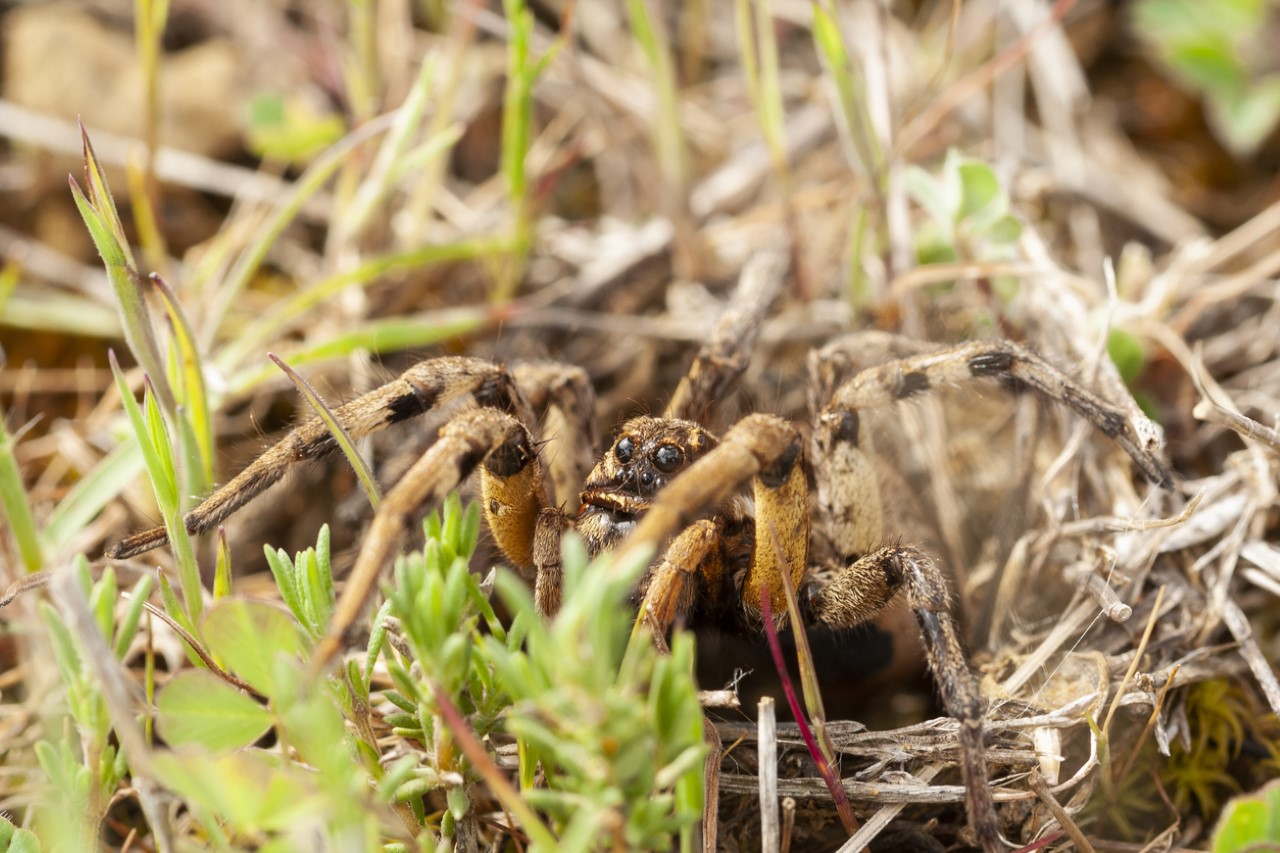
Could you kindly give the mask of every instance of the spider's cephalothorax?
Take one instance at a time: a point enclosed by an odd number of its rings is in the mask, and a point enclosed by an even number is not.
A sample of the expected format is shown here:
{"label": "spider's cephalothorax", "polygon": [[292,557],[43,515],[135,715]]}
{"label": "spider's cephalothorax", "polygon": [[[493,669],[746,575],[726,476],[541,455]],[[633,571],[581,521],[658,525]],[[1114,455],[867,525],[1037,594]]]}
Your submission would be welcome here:
{"label": "spider's cephalothorax", "polygon": [[[811,355],[811,440],[787,420],[767,414],[749,414],[717,439],[691,419],[708,410],[745,367],[766,310],[784,279],[785,260],[767,252],[746,265],[739,291],[660,416],[630,419],[586,478],[593,433],[593,392],[582,369],[552,364],[497,365],[480,359],[449,357],[419,363],[395,380],[338,408],[336,414],[354,438],[466,397],[476,404],[452,415],[433,444],[381,501],[314,663],[322,667],[341,651],[411,523],[479,468],[485,520],[495,542],[510,562],[533,573],[537,608],[548,616],[558,611],[561,589],[560,544],[565,531],[578,530],[592,553],[614,549],[626,561],[651,548],[655,555],[636,592],[640,610],[660,634],[675,621],[714,618],[747,630],[758,629],[767,606],[779,620],[786,611],[785,582],[801,593],[803,619],[813,624],[842,629],[872,620],[893,599],[905,600],[913,615],[946,711],[960,722],[958,738],[967,814],[984,849],[1002,849],[983,742],[985,703],[962,650],[948,602],[946,574],[935,557],[916,545],[899,543],[881,494],[880,467],[872,463],[859,412],[928,392],[932,388],[989,379],[1036,392],[1073,410],[1122,447],[1152,481],[1168,486],[1171,476],[1158,456],[1157,430],[1133,407],[1127,412],[1099,398],[1029,350],[1006,341],[979,341],[947,349],[917,344],[906,356],[845,376],[839,368],[858,341],[840,338]],[[319,420],[302,425],[185,516],[188,531],[207,533],[303,459],[329,454],[337,447]],[[164,527],[128,538],[108,549],[108,557],[125,558],[164,543]],[[811,528],[820,530],[824,556],[818,567],[809,553]],[[539,443],[533,411],[539,411],[546,441]]]}
{"label": "spider's cephalothorax", "polygon": [[622,428],[615,442],[603,455],[586,480],[581,496],[581,505],[575,527],[586,542],[589,553],[593,556],[616,545],[620,539],[631,532],[642,514],[649,509],[656,494],[678,474],[717,444],[713,436],[695,422],[672,418],[638,417],[627,422]]}

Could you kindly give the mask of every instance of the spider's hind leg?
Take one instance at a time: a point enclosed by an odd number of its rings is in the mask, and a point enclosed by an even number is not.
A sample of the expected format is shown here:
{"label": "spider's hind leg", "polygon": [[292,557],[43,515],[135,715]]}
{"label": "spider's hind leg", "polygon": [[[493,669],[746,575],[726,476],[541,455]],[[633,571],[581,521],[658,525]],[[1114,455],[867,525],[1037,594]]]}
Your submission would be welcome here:
{"label": "spider's hind leg", "polygon": [[1158,455],[1157,429],[1145,417],[1128,415],[1083,387],[1045,360],[1024,347],[1006,340],[984,340],[900,359],[863,370],[836,390],[822,417],[833,415],[856,418],[859,409],[883,406],[924,393],[935,387],[985,378],[997,379],[1017,388],[1028,388],[1073,410],[1122,447],[1151,481],[1164,487],[1172,486],[1172,474]]}
{"label": "spider's hind leg", "polygon": [[960,762],[966,793],[966,812],[984,850],[993,851],[1002,849],[992,795],[987,776],[987,764],[983,733],[986,706],[973,673],[969,669],[950,610],[946,579],[933,557],[919,548],[887,545],[820,580],[814,579],[806,589],[803,604],[807,617],[815,623],[834,628],[848,628],[870,621],[898,596],[903,595],[917,621],[925,646],[927,659],[947,713],[959,722]]}
{"label": "spider's hind leg", "polygon": [[756,343],[764,317],[781,288],[788,264],[788,257],[778,252],[762,252],[753,256],[745,266],[728,306],[716,323],[709,341],[700,350],[664,410],[663,417],[702,421],[712,405],[722,397],[747,367]]}

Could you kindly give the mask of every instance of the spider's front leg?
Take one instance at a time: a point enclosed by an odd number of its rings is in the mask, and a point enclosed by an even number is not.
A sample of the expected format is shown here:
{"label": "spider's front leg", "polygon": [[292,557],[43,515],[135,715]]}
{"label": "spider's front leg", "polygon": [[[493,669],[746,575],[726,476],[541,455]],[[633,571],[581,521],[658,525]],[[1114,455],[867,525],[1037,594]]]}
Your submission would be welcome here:
{"label": "spider's front leg", "polygon": [[[394,424],[403,422],[468,394],[480,405],[510,411],[525,420],[529,409],[504,368],[486,360],[462,357],[443,357],[416,364],[392,381],[337,408],[334,414],[354,440]],[[325,458],[339,448],[327,426],[317,417],[298,426],[228,482],[187,513],[183,521],[190,534],[207,533],[283,477],[293,465],[308,460]],[[108,547],[104,556],[114,559],[126,559],[163,545],[168,540],[165,527],[157,527],[125,539]]]}
{"label": "spider's front leg", "polygon": [[419,459],[385,497],[376,512],[357,561],[335,608],[328,632],[313,656],[312,669],[320,672],[341,652],[353,627],[361,618],[386,563],[399,547],[406,530],[430,508],[437,505],[482,463],[484,514],[498,545],[515,563],[526,567],[534,562],[535,526],[548,504],[545,476],[536,446],[526,427],[512,416],[492,408],[479,408],[465,411],[441,429],[439,440]]}
{"label": "spider's front leg", "polygon": [[[664,489],[624,546],[620,559],[626,559],[637,550],[661,544],[680,531],[652,578],[644,602],[646,612],[669,613],[679,609],[662,602],[679,601],[697,552],[684,541],[701,542],[695,522],[722,504],[750,479],[755,497],[755,539],[749,565],[741,584],[740,604],[747,622],[760,624],[762,592],[770,595],[773,612],[786,613],[781,573],[788,572],[795,587],[807,593],[804,610],[810,620],[837,628],[862,623],[872,618],[904,590],[919,623],[948,713],[961,722],[961,761],[966,787],[966,807],[971,822],[986,851],[1002,849],[991,792],[986,777],[986,759],[983,738],[984,707],[976,679],[967,667],[947,604],[946,585],[935,563],[915,548],[885,548],[840,570],[826,584],[804,583],[808,557],[809,513],[802,438],[792,426],[775,417],[759,414],[744,418],[726,434],[719,445],[696,462]],[[846,486],[874,489],[874,483],[856,476]],[[830,425],[856,433],[856,424],[832,418]],[[830,476],[840,475],[842,462],[837,458]],[[837,433],[834,440],[843,444],[848,435]],[[869,535],[865,529],[848,535]]]}

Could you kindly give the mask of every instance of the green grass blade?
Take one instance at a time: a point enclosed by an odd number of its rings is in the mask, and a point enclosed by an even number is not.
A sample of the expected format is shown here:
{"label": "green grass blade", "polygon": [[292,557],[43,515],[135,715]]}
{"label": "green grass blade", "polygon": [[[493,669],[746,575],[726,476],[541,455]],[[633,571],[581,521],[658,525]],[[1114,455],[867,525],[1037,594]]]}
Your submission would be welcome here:
{"label": "green grass blade", "polygon": [[87,193],[82,191],[74,179],[69,177],[70,188],[76,205],[102,258],[116,297],[126,342],[137,361],[152,378],[165,410],[172,413],[175,407],[174,397],[168,385],[161,355],[148,315],[138,273],[103,171],[95,155],[87,134],[82,127]]}
{"label": "green grass blade", "polygon": [[3,505],[8,526],[14,535],[26,572],[33,573],[43,569],[43,556],[40,539],[18,464],[13,452],[16,442],[5,425],[4,411],[0,409],[0,505]]}
{"label": "green grass blade", "polygon": [[433,264],[483,259],[507,251],[510,245],[509,241],[497,238],[478,238],[443,244],[424,245],[407,251],[390,253],[368,259],[353,269],[320,280],[303,288],[271,309],[261,318],[253,322],[233,341],[228,343],[215,361],[222,370],[229,371],[251,357],[267,343],[282,334],[294,320],[350,286],[368,286],[389,273],[405,269],[418,269]]}
{"label": "green grass blade", "polygon": [[137,438],[177,564],[187,615],[191,623],[197,623],[202,609],[202,587],[192,545],[183,520],[181,495],[176,466],[167,430],[152,392],[144,394],[145,412],[138,406],[112,351],[109,356],[113,373],[126,411]]}
{"label": "green grass blade", "polygon": [[205,494],[214,480],[214,433],[202,362],[191,327],[173,291],[159,275],[153,274],[149,279],[160,297],[170,324],[178,363],[175,373],[178,401],[182,406],[194,440],[198,465],[195,476],[188,472],[187,494]]}
{"label": "green grass blade", "polygon": [[216,556],[213,591],[213,598],[215,602],[226,598],[232,594],[233,586],[233,576],[231,564],[231,557],[224,527],[219,525],[216,536]]}
{"label": "green grass blade", "polygon": [[51,514],[42,532],[42,541],[51,554],[61,553],[75,536],[144,469],[144,461],[140,446],[130,438],[126,438],[104,457],[86,475],[79,479]]}
{"label": "green grass blade", "polygon": [[96,300],[72,293],[54,293],[44,290],[37,295],[28,294],[25,286],[21,292],[15,292],[0,305],[0,325],[12,328],[110,340],[120,339],[123,330],[119,312]]}
{"label": "green grass blade", "polygon": [[271,248],[276,245],[285,228],[292,223],[303,206],[332,176],[343,164],[349,155],[368,140],[390,128],[396,116],[392,112],[365,123],[329,149],[310,166],[294,185],[286,202],[272,214],[259,230],[257,238],[243,251],[219,289],[219,298],[209,315],[209,320],[202,328],[201,344],[207,349],[227,313],[263,262]]}
{"label": "green grass blade", "polygon": [[420,66],[418,77],[396,114],[393,125],[379,149],[368,174],[356,190],[350,204],[335,225],[337,244],[344,245],[358,237],[395,186],[399,171],[397,167],[408,149],[421,122],[428,101],[435,69],[436,56],[429,53]]}
{"label": "green grass blade", "polygon": [[[287,361],[295,366],[345,357],[359,350],[384,353],[433,345],[448,339],[473,332],[503,318],[503,313],[489,306],[476,307],[472,306],[408,316],[368,324],[351,332],[330,338],[318,344],[287,353]],[[236,374],[229,381],[229,393],[233,395],[243,393],[258,386],[277,374],[271,366],[259,365]]]}
{"label": "green grass blade", "polygon": [[884,157],[870,129],[860,88],[861,80],[845,45],[835,16],[837,11],[815,2],[812,6],[813,14],[813,37],[828,77],[834,83],[839,109],[837,114],[846,132],[845,137],[853,147],[850,165],[863,177],[877,176]]}
{"label": "green grass blade", "polygon": [[678,113],[679,95],[670,45],[660,18],[652,14],[646,0],[628,0],[628,9],[633,35],[650,65],[657,97],[658,113],[652,127],[654,146],[659,165],[669,188],[679,199],[684,199],[688,182],[684,140]]}
{"label": "green grass blade", "polygon": [[372,474],[347,431],[330,408],[309,383],[283,360],[270,352],[269,357],[291,380],[312,409],[325,424],[356,473],[373,507],[376,511],[381,500],[381,493]]}

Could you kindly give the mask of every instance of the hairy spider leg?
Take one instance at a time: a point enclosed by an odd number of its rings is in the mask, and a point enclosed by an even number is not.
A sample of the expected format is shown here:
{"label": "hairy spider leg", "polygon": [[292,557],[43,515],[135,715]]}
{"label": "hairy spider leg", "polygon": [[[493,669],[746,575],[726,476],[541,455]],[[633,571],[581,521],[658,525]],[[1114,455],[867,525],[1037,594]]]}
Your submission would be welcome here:
{"label": "hairy spider leg", "polygon": [[[690,533],[701,517],[724,503],[747,479],[752,479],[756,508],[756,533],[749,567],[741,585],[738,604],[747,620],[759,625],[761,592],[767,589],[775,614],[786,614],[781,572],[786,571],[795,587],[802,591],[807,621],[843,628],[871,620],[899,594],[904,594],[922,633],[931,670],[935,673],[946,711],[961,724],[961,766],[966,785],[966,808],[971,823],[987,851],[1001,850],[992,794],[986,776],[986,759],[983,733],[985,708],[975,677],[969,669],[948,607],[946,582],[935,562],[917,548],[885,548],[836,571],[829,579],[807,571],[809,524],[808,495],[801,438],[795,428],[778,418],[759,414],[744,418],[725,435],[718,447],[696,462],[664,489],[625,545],[619,559],[626,559],[633,550],[660,545],[675,534],[643,603],[646,614],[653,612],[655,627],[666,627],[659,619],[680,610],[669,601],[678,601],[691,570],[666,564],[692,563],[702,552],[686,543],[704,541],[700,533]],[[835,463],[815,459],[819,468]]]}
{"label": "hairy spider leg", "polygon": [[[696,522],[716,511],[748,481],[752,481],[758,531],[741,591],[742,606],[748,617],[759,623],[760,588],[767,587],[776,613],[787,612],[781,574],[785,570],[798,590],[807,566],[809,529],[808,497],[802,440],[797,430],[783,419],[768,414],[752,414],[737,422],[714,447],[665,487],[621,548],[619,560],[632,559],[639,550],[658,547]],[[663,609],[652,599],[660,591],[670,597],[669,581],[663,581],[646,600],[645,608]],[[760,535],[763,530],[771,531],[771,537]]]}
{"label": "hairy spider leg", "polygon": [[[528,409],[505,370],[492,362],[466,357],[443,357],[415,364],[396,379],[337,408],[334,414],[354,440],[394,424],[408,420],[469,393],[479,404],[522,414]],[[185,515],[184,522],[189,534],[207,533],[283,477],[296,463],[326,457],[338,449],[336,441],[322,420],[315,417],[297,427]],[[109,547],[104,555],[113,559],[127,559],[167,543],[165,527],[157,527],[129,537]]]}
{"label": "hairy spider leg", "polygon": [[481,462],[485,486],[485,513],[500,548],[513,548],[512,560],[529,551],[533,533],[507,522],[512,519],[535,519],[546,500],[545,476],[536,446],[526,427],[513,417],[494,408],[477,408],[462,413],[441,428],[439,440],[418,460],[385,497],[376,512],[354,568],[334,610],[327,635],[317,647],[312,662],[312,671],[322,671],[344,648],[353,627],[363,615],[386,563],[399,547],[409,526],[459,486]]}
{"label": "hairy spider leg", "polygon": [[779,252],[762,252],[753,256],[746,264],[728,306],[717,321],[707,344],[700,349],[664,410],[663,417],[704,421],[712,405],[728,391],[746,368],[756,345],[764,316],[780,291],[788,266],[789,256]]}
{"label": "hairy spider leg", "polygon": [[888,405],[948,384],[956,385],[983,378],[996,379],[1018,388],[1030,388],[1050,400],[1061,403],[1086,419],[1125,450],[1151,482],[1166,488],[1173,485],[1172,473],[1156,453],[1157,448],[1147,446],[1126,414],[1083,387],[1045,360],[1024,347],[1003,339],[973,342],[942,350],[908,357],[865,369],[843,384],[834,392],[826,411],[857,414],[858,410]]}

